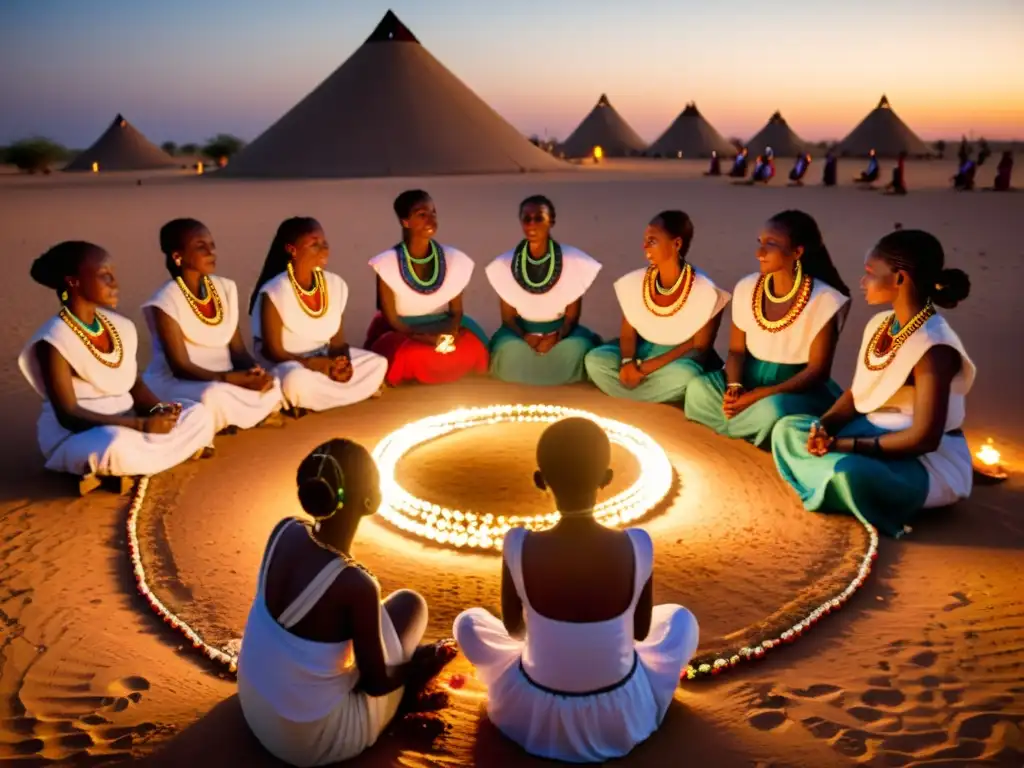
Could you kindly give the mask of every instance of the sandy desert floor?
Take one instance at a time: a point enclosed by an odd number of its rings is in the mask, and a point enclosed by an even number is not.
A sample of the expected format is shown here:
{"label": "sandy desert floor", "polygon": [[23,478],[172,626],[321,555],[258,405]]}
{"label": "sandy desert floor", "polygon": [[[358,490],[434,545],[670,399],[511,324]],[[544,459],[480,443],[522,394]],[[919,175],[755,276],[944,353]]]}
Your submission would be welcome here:
{"label": "sandy desert floor", "polygon": [[[847,282],[856,284],[864,252],[895,223],[932,230],[945,244],[949,262],[970,272],[973,295],[949,316],[980,369],[965,428],[971,442],[993,437],[1013,474],[1004,485],[978,487],[970,501],[929,515],[901,542],[883,540],[876,570],[849,604],[796,643],[711,681],[683,685],[662,729],[622,762],[626,765],[773,766],[1024,766],[1024,606],[1019,575],[1024,538],[1024,406],[1016,397],[1021,324],[1017,311],[1024,251],[1019,237],[1024,195],[957,194],[945,189],[950,163],[911,163],[909,197],[894,198],[845,186],[809,187],[750,189],[700,177],[704,163],[635,161],[554,175],[296,182],[244,182],[170,175],[0,177],[0,250],[9,269],[0,291],[10,327],[0,340],[0,399],[6,435],[0,475],[0,763],[27,766],[67,760],[83,765],[142,758],[156,765],[277,765],[246,730],[230,678],[195,658],[135,594],[125,548],[126,500],[101,491],[78,499],[70,483],[43,473],[33,431],[39,403],[16,368],[23,340],[54,310],[54,296],[28,279],[30,260],[60,239],[89,239],[106,246],[118,263],[122,312],[140,323],[139,304],[164,280],[156,230],[172,216],[194,216],[208,223],[219,244],[219,271],[236,280],[247,297],[279,220],[298,214],[320,218],[332,243],[332,265],[353,287],[345,318],[351,341],[360,344],[374,304],[367,259],[399,238],[390,202],[401,189],[424,186],[438,202],[441,240],[458,245],[482,264],[519,240],[516,203],[530,193],[545,192],[558,206],[557,238],[593,253],[606,266],[585,303],[584,323],[610,337],[619,323],[611,282],[641,264],[640,241],[644,224],[661,209],[683,207],[697,224],[691,259],[725,287],[755,268],[753,246],[762,220],[789,206],[813,213]],[[483,381],[439,389],[409,389],[336,413],[219,440],[217,458],[182,467],[153,482],[145,527],[158,590],[218,641],[241,633],[263,542],[276,518],[296,512],[289,484],[296,459],[325,435],[344,434],[371,444],[403,422],[458,405],[519,401],[570,404],[638,425],[659,439],[680,475],[671,507],[644,523],[657,539],[656,598],[690,605],[702,623],[702,648],[743,632],[839,574],[863,540],[852,520],[802,513],[774,473],[769,455],[717,439],[667,408],[614,403],[585,386],[533,391]],[[422,547],[372,519],[361,530],[356,548],[388,589],[407,584],[424,591],[433,608],[430,636],[443,636],[460,607],[496,604],[497,560]],[[471,505],[504,482],[511,499],[534,510],[539,500],[528,491],[530,431],[461,436],[428,448],[400,472],[410,488]],[[451,729],[429,746],[388,734],[355,765],[534,765],[482,718],[480,692],[471,679],[442,714]],[[833,374],[848,385],[861,330],[871,311],[856,295]],[[466,294],[467,310],[492,331],[499,321],[497,304],[479,273]],[[485,481],[470,489],[455,470],[435,483],[431,467],[477,454]],[[616,456],[623,479],[637,470],[626,456]],[[841,176],[848,180],[861,162],[842,161]],[[444,675],[471,672],[461,658]]]}

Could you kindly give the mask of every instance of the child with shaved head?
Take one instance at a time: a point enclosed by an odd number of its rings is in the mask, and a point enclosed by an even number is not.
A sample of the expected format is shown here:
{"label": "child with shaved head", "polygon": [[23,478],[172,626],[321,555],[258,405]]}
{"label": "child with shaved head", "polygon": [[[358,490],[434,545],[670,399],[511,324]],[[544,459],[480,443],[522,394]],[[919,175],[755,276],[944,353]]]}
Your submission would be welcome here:
{"label": "child with shaved head", "polygon": [[470,608],[455,618],[454,637],[488,689],[488,717],[502,732],[535,756],[572,762],[600,762],[622,756],[657,730],[668,709],[681,674],[698,646],[698,625],[690,611],[678,605],[653,606],[653,544],[643,529],[617,530],[605,527],[592,517],[599,491],[612,481],[610,443],[598,424],[583,418],[567,418],[550,426],[539,440],[534,481],[540,490],[550,493],[561,516],[556,525],[545,531],[509,530],[503,544],[502,615],[500,619],[481,608]]}

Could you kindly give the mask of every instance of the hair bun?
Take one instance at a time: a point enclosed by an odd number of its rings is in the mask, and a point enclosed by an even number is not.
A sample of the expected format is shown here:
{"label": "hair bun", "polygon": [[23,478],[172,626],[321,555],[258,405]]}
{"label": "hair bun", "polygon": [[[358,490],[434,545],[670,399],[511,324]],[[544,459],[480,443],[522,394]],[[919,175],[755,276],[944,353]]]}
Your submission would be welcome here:
{"label": "hair bun", "polygon": [[941,270],[932,295],[933,303],[943,308],[952,308],[968,297],[970,290],[970,280],[968,276],[963,270],[953,268]]}
{"label": "hair bun", "polygon": [[338,505],[338,489],[332,487],[331,483],[325,478],[321,476],[314,476],[301,481],[298,485],[298,495],[301,506],[309,514],[315,518],[326,518],[335,512]]}

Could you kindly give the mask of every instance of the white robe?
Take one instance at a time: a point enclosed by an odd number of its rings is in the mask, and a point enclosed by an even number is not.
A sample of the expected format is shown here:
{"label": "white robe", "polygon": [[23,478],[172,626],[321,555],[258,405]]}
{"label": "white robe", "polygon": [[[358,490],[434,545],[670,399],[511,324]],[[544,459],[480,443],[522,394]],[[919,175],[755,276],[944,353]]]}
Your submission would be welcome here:
{"label": "white robe", "polygon": [[143,377],[147,384],[162,400],[189,399],[201,401],[211,411],[217,432],[229,426],[245,429],[255,426],[282,407],[283,395],[277,379],[271,389],[263,393],[222,382],[208,382],[179,379],[175,377],[163,352],[152,313],[155,308],[161,310],[179,325],[185,341],[186,352],[192,363],[210,371],[225,372],[232,370],[229,344],[238,326],[239,310],[237,287],[234,282],[219,276],[211,276],[213,284],[221,299],[223,317],[215,327],[202,322],[191,308],[175,280],[168,281],[142,306],[150,327],[153,346],[152,360]]}
{"label": "white robe", "polygon": [[451,246],[442,245],[445,254],[446,272],[442,284],[435,292],[428,294],[420,293],[409,286],[402,277],[396,251],[392,248],[377,255],[370,259],[369,264],[385,284],[393,291],[395,298],[395,308],[398,315],[404,317],[417,317],[443,313],[447,313],[449,303],[465,291],[474,270],[475,264],[465,253]]}
{"label": "white robe", "polygon": [[498,256],[485,268],[485,273],[492,287],[501,299],[514,308],[519,316],[527,322],[550,322],[564,317],[567,307],[583,296],[593,283],[603,266],[587,254],[571,246],[562,245],[562,269],[558,280],[550,290],[535,294],[523,289],[515,279],[512,270],[514,251],[509,251]]}
{"label": "white robe", "polygon": [[683,306],[676,314],[665,317],[654,314],[648,309],[644,300],[646,268],[641,268],[626,274],[615,282],[614,289],[624,317],[643,339],[653,344],[674,347],[687,342],[711,320],[721,312],[730,300],[730,294],[716,286],[710,278],[699,269],[693,268],[695,274],[689,296]]}
{"label": "white robe", "polygon": [[[58,315],[46,322],[25,346],[18,359],[20,369],[33,388],[43,399],[43,408],[37,423],[38,442],[49,470],[84,475],[138,476],[155,474],[182,463],[198,451],[212,443],[214,431],[212,417],[201,404],[185,402],[177,425],[168,434],[148,434],[131,428],[116,426],[97,426],[75,434],[61,425],[48,398],[37,355],[37,345],[44,340],[58,351],[72,369],[72,382],[78,405],[86,410],[105,415],[124,415],[133,413],[134,402],[130,392],[137,380],[137,331],[131,320],[104,309],[102,314],[116,330],[121,340],[123,357],[119,366],[111,368],[95,358],[84,343]],[[112,353],[103,357],[112,362],[117,358]]]}
{"label": "white robe", "polygon": [[793,323],[783,330],[774,333],[764,330],[755,320],[752,301],[754,289],[760,275],[755,273],[742,278],[734,289],[732,303],[732,319],[737,328],[745,332],[747,349],[750,355],[765,362],[784,364],[805,364],[809,362],[812,345],[818,333],[836,316],[841,331],[849,310],[849,298],[819,279],[813,280],[812,292],[807,304]]}
{"label": "white robe", "polygon": [[[966,352],[960,339],[942,316],[936,313],[901,346],[892,362],[882,370],[872,371],[864,364],[864,357],[874,334],[889,312],[880,312],[869,321],[864,332],[851,391],[856,409],[880,428],[897,431],[911,427],[914,415],[915,389],[907,381],[914,368],[927,351],[934,346],[948,346],[960,353],[962,364],[951,385],[945,432],[960,430],[965,418],[965,401],[976,376],[975,365]],[[929,489],[925,509],[946,506],[970,495],[973,483],[972,459],[965,437],[961,434],[944,434],[937,450],[919,457],[929,475]],[[873,365],[882,360],[871,355]]]}
{"label": "white robe", "polygon": [[374,395],[382,385],[388,366],[386,358],[366,350],[350,347],[350,358],[353,370],[352,379],[343,383],[333,381],[327,376],[309,369],[296,360],[273,364],[262,355],[262,302],[269,298],[279,315],[283,324],[281,343],[285,352],[303,357],[326,355],[330,341],[341,327],[343,313],[348,299],[348,286],[340,276],[329,272],[323,272],[327,290],[327,309],[321,317],[313,317],[303,310],[301,300],[295,293],[286,271],[263,284],[257,297],[251,316],[256,352],[263,365],[280,379],[284,397],[290,405],[315,411],[321,411],[362,401]]}

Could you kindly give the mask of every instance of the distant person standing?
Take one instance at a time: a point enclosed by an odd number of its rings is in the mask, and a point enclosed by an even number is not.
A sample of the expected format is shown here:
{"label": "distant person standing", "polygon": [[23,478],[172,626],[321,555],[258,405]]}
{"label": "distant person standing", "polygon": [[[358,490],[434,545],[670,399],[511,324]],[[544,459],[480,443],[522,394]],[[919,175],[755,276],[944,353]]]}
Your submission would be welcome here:
{"label": "distant person standing", "polygon": [[905,179],[905,166],[906,152],[900,152],[898,157],[897,164],[893,169],[892,177],[891,181],[884,190],[885,194],[900,195],[907,195],[907,189]]}
{"label": "distant person standing", "polygon": [[831,150],[827,153],[826,157],[822,180],[823,185],[829,187],[836,186],[837,182],[838,160],[834,153]]}
{"label": "distant person standing", "polygon": [[997,173],[993,188],[994,191],[1009,191],[1011,188],[1010,184],[1013,166],[1013,153],[1009,149],[1003,152],[1002,158],[997,168]]}

